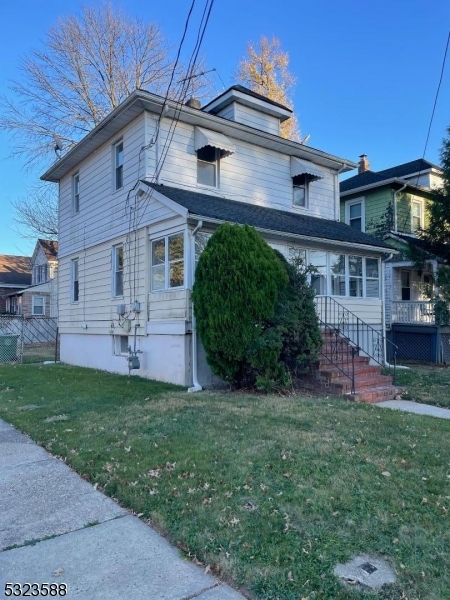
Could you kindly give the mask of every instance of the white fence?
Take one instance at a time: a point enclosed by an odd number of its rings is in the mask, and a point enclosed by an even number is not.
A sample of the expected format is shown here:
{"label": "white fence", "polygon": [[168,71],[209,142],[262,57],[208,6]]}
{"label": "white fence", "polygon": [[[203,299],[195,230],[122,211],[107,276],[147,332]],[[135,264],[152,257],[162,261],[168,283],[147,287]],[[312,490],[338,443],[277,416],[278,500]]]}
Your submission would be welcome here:
{"label": "white fence", "polygon": [[393,301],[391,304],[391,323],[416,324],[435,324],[434,303],[425,301]]}

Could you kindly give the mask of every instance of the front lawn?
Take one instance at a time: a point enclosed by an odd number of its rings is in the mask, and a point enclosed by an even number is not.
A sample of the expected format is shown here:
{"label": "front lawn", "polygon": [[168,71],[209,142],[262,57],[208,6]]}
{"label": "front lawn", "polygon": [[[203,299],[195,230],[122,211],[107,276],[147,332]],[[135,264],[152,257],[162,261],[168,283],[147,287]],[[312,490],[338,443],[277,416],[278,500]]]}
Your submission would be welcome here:
{"label": "front lawn", "polygon": [[[257,599],[287,600],[316,599],[342,600],[380,598],[387,600],[440,600],[450,597],[450,565],[449,488],[450,422],[335,399],[300,396],[286,397],[204,392],[190,395],[174,386],[61,365],[0,366],[0,416],[28,434],[122,504],[162,530],[182,551]],[[398,575],[398,583],[374,595],[342,587],[333,574],[334,565],[362,552],[388,557]]]}
{"label": "front lawn", "polygon": [[409,370],[397,369],[397,384],[407,389],[402,395],[403,399],[450,408],[450,366],[411,364]]}

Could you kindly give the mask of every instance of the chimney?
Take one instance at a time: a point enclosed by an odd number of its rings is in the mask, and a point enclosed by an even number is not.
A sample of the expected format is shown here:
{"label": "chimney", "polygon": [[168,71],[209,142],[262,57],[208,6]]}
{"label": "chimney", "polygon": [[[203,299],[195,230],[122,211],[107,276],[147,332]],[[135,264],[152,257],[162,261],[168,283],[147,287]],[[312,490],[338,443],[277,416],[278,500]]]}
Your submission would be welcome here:
{"label": "chimney", "polygon": [[201,109],[201,104],[199,100],[193,96],[185,103],[186,106],[197,109]]}
{"label": "chimney", "polygon": [[366,171],[370,170],[370,164],[367,158],[367,154],[363,154],[361,155],[360,156],[360,160],[358,164],[358,174],[362,173]]}

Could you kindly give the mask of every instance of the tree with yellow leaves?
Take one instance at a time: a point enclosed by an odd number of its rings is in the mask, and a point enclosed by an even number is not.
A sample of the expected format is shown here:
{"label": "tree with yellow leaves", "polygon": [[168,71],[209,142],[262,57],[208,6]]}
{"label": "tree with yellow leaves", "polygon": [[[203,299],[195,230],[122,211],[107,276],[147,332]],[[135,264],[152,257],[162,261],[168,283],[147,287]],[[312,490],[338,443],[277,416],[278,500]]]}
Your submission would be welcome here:
{"label": "tree with yellow leaves", "polygon": [[[289,54],[280,49],[280,40],[274,37],[270,40],[262,35],[257,45],[249,43],[247,47],[247,56],[240,61],[237,74],[239,81],[253,91],[262,95],[293,110],[293,104],[288,93],[297,80],[288,70],[289,60]],[[300,133],[297,118],[293,116],[281,124],[281,136],[295,141],[300,141]]]}

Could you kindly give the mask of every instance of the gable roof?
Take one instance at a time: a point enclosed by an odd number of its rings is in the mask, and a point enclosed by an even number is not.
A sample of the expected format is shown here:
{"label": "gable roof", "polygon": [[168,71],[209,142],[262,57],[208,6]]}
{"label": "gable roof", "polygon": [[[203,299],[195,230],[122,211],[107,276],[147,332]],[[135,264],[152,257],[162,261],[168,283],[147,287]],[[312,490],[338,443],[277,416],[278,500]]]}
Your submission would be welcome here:
{"label": "gable roof", "polygon": [[57,260],[58,248],[58,242],[53,240],[37,239],[48,260]]}
{"label": "gable roof", "polygon": [[30,263],[31,257],[24,256],[4,255],[0,255],[0,286],[3,284],[10,285],[27,286],[31,284],[31,276]]}
{"label": "gable roof", "polygon": [[229,222],[250,225],[258,229],[276,233],[291,234],[308,239],[313,238],[317,241],[341,242],[345,244],[351,244],[375,247],[381,251],[393,249],[387,244],[374,237],[352,228],[344,223],[251,204],[183,189],[150,183],[142,180],[144,184],[188,210],[189,215],[201,219],[219,222]]}
{"label": "gable roof", "polygon": [[[407,182],[401,179],[419,173],[424,173],[432,169],[442,170],[439,167],[423,159],[416,159],[416,160],[376,172],[369,170],[358,174],[345,180],[340,183],[340,192],[344,193],[368,186],[374,186],[378,184],[398,183],[403,184]],[[421,187],[408,182],[408,185],[417,189],[422,189]]]}

